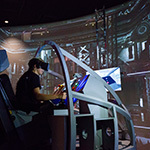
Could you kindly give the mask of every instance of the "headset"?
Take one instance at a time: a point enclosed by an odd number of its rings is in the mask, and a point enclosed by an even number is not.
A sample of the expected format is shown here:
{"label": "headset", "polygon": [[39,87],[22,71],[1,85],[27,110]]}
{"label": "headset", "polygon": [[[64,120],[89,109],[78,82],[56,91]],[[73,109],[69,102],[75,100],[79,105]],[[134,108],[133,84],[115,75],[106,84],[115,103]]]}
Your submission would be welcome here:
{"label": "headset", "polygon": [[50,70],[49,69],[49,63],[45,63],[42,59],[34,58],[32,58],[29,62],[28,64],[30,69],[33,69],[35,64],[38,69],[40,68],[46,71]]}

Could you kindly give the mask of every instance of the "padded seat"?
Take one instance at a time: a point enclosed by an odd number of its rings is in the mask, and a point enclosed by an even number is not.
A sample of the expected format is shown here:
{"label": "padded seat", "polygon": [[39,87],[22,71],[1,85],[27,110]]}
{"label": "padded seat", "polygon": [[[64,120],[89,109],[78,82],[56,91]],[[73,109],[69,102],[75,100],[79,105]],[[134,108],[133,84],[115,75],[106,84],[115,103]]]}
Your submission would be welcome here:
{"label": "padded seat", "polygon": [[17,105],[16,101],[16,97],[13,90],[10,80],[7,74],[1,74],[0,77],[0,92],[2,93],[3,97],[8,109],[11,110],[12,110],[12,116],[16,116],[15,117],[14,123],[15,127],[18,127],[22,125],[32,121],[32,118],[33,116],[38,114],[38,112],[31,112],[28,114],[25,112],[18,109],[19,107]]}
{"label": "padded seat", "polygon": [[1,74],[0,77],[0,81],[1,91],[4,97],[4,99],[8,107],[8,108],[12,110],[17,108],[16,102],[16,98],[14,92],[9,78],[7,74]]}

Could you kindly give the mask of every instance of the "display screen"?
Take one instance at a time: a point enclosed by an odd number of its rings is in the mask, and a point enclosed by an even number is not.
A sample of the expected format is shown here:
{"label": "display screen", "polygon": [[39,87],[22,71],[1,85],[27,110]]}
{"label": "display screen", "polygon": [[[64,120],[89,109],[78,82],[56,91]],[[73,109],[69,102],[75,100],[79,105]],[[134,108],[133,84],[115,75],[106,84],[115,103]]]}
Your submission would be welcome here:
{"label": "display screen", "polygon": [[106,69],[96,70],[95,72],[103,78],[101,79],[104,79],[105,80],[107,84],[109,84],[114,91],[120,91],[121,89],[121,83],[120,68],[118,67],[113,67],[115,68],[110,68]]}

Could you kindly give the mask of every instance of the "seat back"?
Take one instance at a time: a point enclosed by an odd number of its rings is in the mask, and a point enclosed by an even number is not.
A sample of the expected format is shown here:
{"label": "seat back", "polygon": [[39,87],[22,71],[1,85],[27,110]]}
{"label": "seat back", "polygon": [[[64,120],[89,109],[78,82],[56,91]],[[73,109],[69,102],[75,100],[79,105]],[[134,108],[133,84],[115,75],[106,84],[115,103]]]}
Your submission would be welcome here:
{"label": "seat back", "polygon": [[11,110],[15,108],[16,106],[15,107],[15,102],[16,98],[14,92],[9,78],[7,74],[1,74],[0,77],[0,91],[2,94],[4,98],[5,102],[8,107],[8,109],[12,109]]}
{"label": "seat back", "polygon": [[8,68],[9,67],[9,63],[7,54],[6,50],[0,50],[0,72],[2,72]]}

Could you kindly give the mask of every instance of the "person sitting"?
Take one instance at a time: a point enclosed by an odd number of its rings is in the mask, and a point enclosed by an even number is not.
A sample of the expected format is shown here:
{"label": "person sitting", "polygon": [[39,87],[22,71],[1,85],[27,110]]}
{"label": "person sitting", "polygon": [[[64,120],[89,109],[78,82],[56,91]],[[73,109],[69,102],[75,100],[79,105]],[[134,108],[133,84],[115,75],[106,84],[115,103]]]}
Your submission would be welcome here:
{"label": "person sitting", "polygon": [[17,83],[16,90],[16,96],[17,106],[19,109],[28,113],[31,111],[41,112],[45,109],[52,109],[52,103],[49,102],[49,100],[60,99],[65,99],[66,97],[66,93],[48,94],[44,94],[40,92],[41,87],[40,80],[40,74],[41,76],[44,72],[45,71],[43,70],[48,71],[48,66],[49,64],[44,62],[43,60],[36,58],[32,58],[29,62],[28,64],[29,68],[20,78]]}

